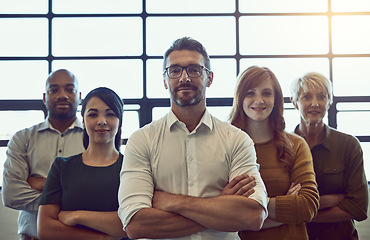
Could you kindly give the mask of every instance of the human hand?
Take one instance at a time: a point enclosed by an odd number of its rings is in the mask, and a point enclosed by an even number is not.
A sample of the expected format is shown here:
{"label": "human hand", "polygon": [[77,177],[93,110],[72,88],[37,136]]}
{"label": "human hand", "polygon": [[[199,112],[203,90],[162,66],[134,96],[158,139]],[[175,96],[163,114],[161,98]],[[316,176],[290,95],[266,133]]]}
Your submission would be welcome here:
{"label": "human hand", "polygon": [[60,213],[58,215],[58,220],[64,224],[68,226],[75,226],[77,225],[77,221],[78,211],[60,211]]}
{"label": "human hand", "polygon": [[295,185],[294,182],[292,182],[288,190],[286,195],[298,195],[298,193],[301,188],[301,184],[299,183]]}
{"label": "human hand", "polygon": [[46,178],[33,175],[32,175],[28,177],[27,182],[30,186],[32,188],[41,192],[42,191],[46,181]]}
{"label": "human hand", "polygon": [[238,195],[248,197],[256,191],[252,188],[256,186],[256,182],[254,177],[252,176],[250,177],[246,174],[242,174],[232,179],[232,181],[225,186],[220,195]]}
{"label": "human hand", "polygon": [[319,209],[321,209],[333,207],[337,206],[345,197],[345,195],[343,194],[329,194],[327,195],[321,195],[320,198],[320,205]]}

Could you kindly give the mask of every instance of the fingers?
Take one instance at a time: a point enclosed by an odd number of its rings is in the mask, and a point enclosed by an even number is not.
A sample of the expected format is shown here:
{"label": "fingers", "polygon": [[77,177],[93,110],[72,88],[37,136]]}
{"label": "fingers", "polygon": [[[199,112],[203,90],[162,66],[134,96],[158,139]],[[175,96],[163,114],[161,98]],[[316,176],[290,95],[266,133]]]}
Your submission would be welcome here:
{"label": "fingers", "polygon": [[242,174],[234,178],[230,183],[226,185],[221,194],[222,195],[235,195],[250,196],[254,191],[252,188],[256,186],[256,182],[254,176],[250,177],[246,174]]}
{"label": "fingers", "polygon": [[301,184],[299,183],[295,185],[293,184],[295,183],[292,183],[287,193],[287,195],[296,195],[298,194],[300,189],[301,189]]}
{"label": "fingers", "polygon": [[[234,195],[238,195],[249,196],[254,192],[254,189],[252,189],[256,186],[256,182],[254,177],[248,177],[248,178],[243,180],[239,182],[236,186],[238,186],[238,190],[237,191]],[[237,185],[240,184],[239,186]]]}

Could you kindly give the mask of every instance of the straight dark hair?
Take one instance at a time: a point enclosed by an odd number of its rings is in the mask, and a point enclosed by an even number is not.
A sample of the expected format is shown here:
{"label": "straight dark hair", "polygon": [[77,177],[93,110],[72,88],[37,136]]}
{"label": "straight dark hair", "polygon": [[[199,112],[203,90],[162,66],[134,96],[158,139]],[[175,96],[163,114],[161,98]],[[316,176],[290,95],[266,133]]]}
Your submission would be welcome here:
{"label": "straight dark hair", "polygon": [[[86,96],[82,102],[82,105],[81,114],[83,118],[85,112],[87,103],[88,103],[91,98],[96,97],[102,100],[117,116],[119,120],[119,124],[117,133],[115,137],[115,148],[119,151],[122,143],[121,139],[122,129],[121,131],[122,126],[123,112],[123,108],[124,104],[121,98],[112,90],[108,88],[104,87],[99,87],[90,91]],[[89,142],[89,137],[86,131],[86,129],[84,129],[83,138],[83,144],[86,150],[88,148]]]}

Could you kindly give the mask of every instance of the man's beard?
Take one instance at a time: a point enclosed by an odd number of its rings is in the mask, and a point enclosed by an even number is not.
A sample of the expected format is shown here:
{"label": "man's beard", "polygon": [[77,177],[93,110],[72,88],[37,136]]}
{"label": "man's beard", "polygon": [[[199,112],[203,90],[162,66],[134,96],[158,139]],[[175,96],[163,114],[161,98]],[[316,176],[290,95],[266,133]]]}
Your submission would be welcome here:
{"label": "man's beard", "polygon": [[196,92],[196,95],[189,100],[182,98],[179,97],[177,93],[178,92],[177,89],[184,86],[179,86],[181,87],[176,88],[172,91],[171,92],[171,98],[174,103],[179,106],[184,107],[189,106],[193,106],[198,104],[203,100],[205,95],[204,93],[202,94],[199,92],[197,88],[193,90],[197,91]]}
{"label": "man's beard", "polygon": [[62,120],[68,120],[72,119],[76,117],[76,113],[77,109],[72,109],[68,111],[49,111],[49,114],[52,118]]}

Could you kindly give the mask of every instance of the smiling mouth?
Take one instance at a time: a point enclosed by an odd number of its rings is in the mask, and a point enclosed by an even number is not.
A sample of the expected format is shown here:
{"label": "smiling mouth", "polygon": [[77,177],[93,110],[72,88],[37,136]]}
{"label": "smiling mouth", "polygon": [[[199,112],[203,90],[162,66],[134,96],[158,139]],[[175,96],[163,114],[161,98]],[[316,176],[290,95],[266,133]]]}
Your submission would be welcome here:
{"label": "smiling mouth", "polygon": [[107,129],[98,129],[100,130],[95,130],[95,132],[100,133],[106,133],[110,131]]}
{"label": "smiling mouth", "polygon": [[318,111],[309,111],[310,114],[320,114],[320,112]]}
{"label": "smiling mouth", "polygon": [[262,111],[266,109],[266,107],[251,107],[252,109],[258,111]]}

